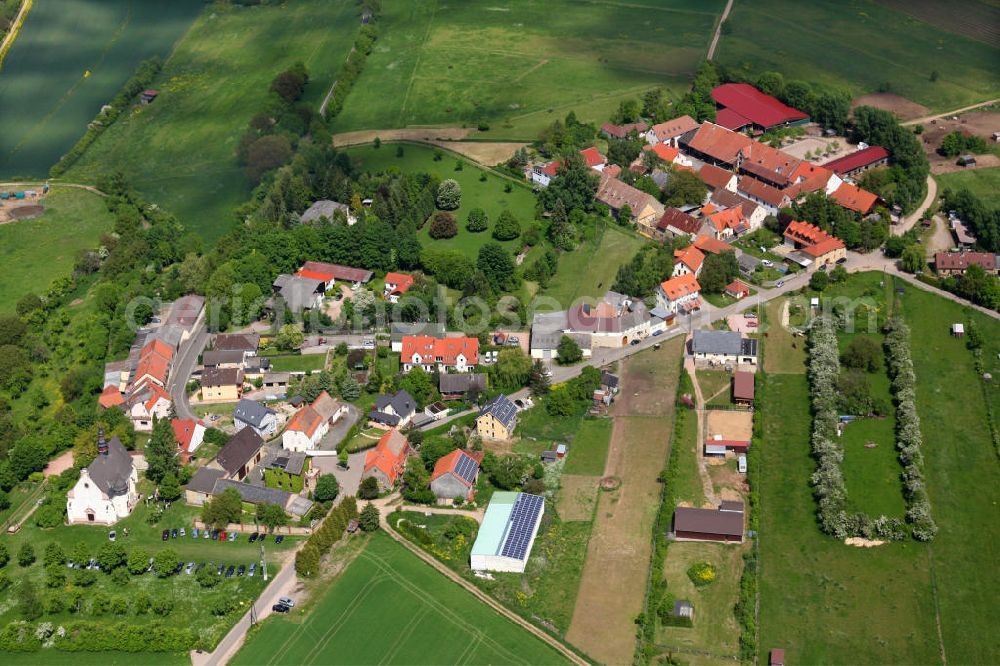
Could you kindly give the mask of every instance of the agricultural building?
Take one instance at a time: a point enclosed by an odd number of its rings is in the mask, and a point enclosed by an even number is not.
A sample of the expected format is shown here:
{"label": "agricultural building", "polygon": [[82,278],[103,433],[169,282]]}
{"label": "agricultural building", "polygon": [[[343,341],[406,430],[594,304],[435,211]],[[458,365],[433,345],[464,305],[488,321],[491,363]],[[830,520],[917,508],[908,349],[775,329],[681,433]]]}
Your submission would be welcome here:
{"label": "agricultural building", "polygon": [[471,552],[471,568],[476,571],[493,571],[523,573],[544,513],[544,497],[524,493],[510,492],[495,492],[491,499]]}

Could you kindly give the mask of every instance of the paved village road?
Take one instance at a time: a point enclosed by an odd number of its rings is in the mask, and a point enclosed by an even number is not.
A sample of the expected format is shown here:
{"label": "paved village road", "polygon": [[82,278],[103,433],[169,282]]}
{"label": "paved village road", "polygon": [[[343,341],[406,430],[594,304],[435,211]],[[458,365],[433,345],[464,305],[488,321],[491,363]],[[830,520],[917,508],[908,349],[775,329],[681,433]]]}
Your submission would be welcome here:
{"label": "paved village road", "polygon": [[186,342],[181,343],[180,348],[171,369],[167,384],[167,388],[179,419],[194,419],[195,417],[190,405],[186,389],[187,382],[190,377],[199,356],[207,343],[209,336],[203,320],[198,325]]}

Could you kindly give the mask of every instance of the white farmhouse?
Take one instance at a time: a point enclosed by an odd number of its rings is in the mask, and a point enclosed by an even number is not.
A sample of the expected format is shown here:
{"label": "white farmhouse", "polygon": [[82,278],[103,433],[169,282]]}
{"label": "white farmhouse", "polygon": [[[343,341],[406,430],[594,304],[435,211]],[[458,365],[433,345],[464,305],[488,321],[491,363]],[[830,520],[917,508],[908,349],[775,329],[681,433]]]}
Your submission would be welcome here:
{"label": "white farmhouse", "polygon": [[136,487],[138,476],[132,458],[117,436],[107,442],[102,428],[98,433],[97,456],[89,466],[81,470],[80,478],[67,495],[67,509],[68,519],[71,524],[84,523],[111,525],[130,514],[138,500]]}

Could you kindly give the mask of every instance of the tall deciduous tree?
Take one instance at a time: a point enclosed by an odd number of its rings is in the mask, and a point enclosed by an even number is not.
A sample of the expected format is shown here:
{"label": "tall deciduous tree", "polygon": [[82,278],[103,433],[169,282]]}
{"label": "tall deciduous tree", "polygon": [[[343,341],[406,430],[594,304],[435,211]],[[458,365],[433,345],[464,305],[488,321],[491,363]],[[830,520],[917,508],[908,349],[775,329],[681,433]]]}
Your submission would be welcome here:
{"label": "tall deciduous tree", "polygon": [[179,463],[176,456],[178,448],[173,429],[168,419],[156,419],[153,428],[150,439],[145,448],[145,457],[148,464],[146,477],[159,484],[168,475],[174,475],[176,480],[176,475],[179,470]]}

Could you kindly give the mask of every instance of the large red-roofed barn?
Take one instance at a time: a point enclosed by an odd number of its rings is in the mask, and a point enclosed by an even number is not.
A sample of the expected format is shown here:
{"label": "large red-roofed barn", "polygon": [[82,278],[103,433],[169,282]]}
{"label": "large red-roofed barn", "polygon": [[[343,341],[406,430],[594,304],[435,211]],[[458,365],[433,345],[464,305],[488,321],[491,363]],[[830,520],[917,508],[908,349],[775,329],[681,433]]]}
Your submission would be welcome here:
{"label": "large red-roofed barn", "polygon": [[719,109],[716,120],[717,124],[732,130],[738,130],[748,126],[765,131],[774,127],[796,124],[808,121],[808,115],[781,102],[775,98],[762,92],[749,84],[741,83],[727,83],[716,87],[711,94]]}

